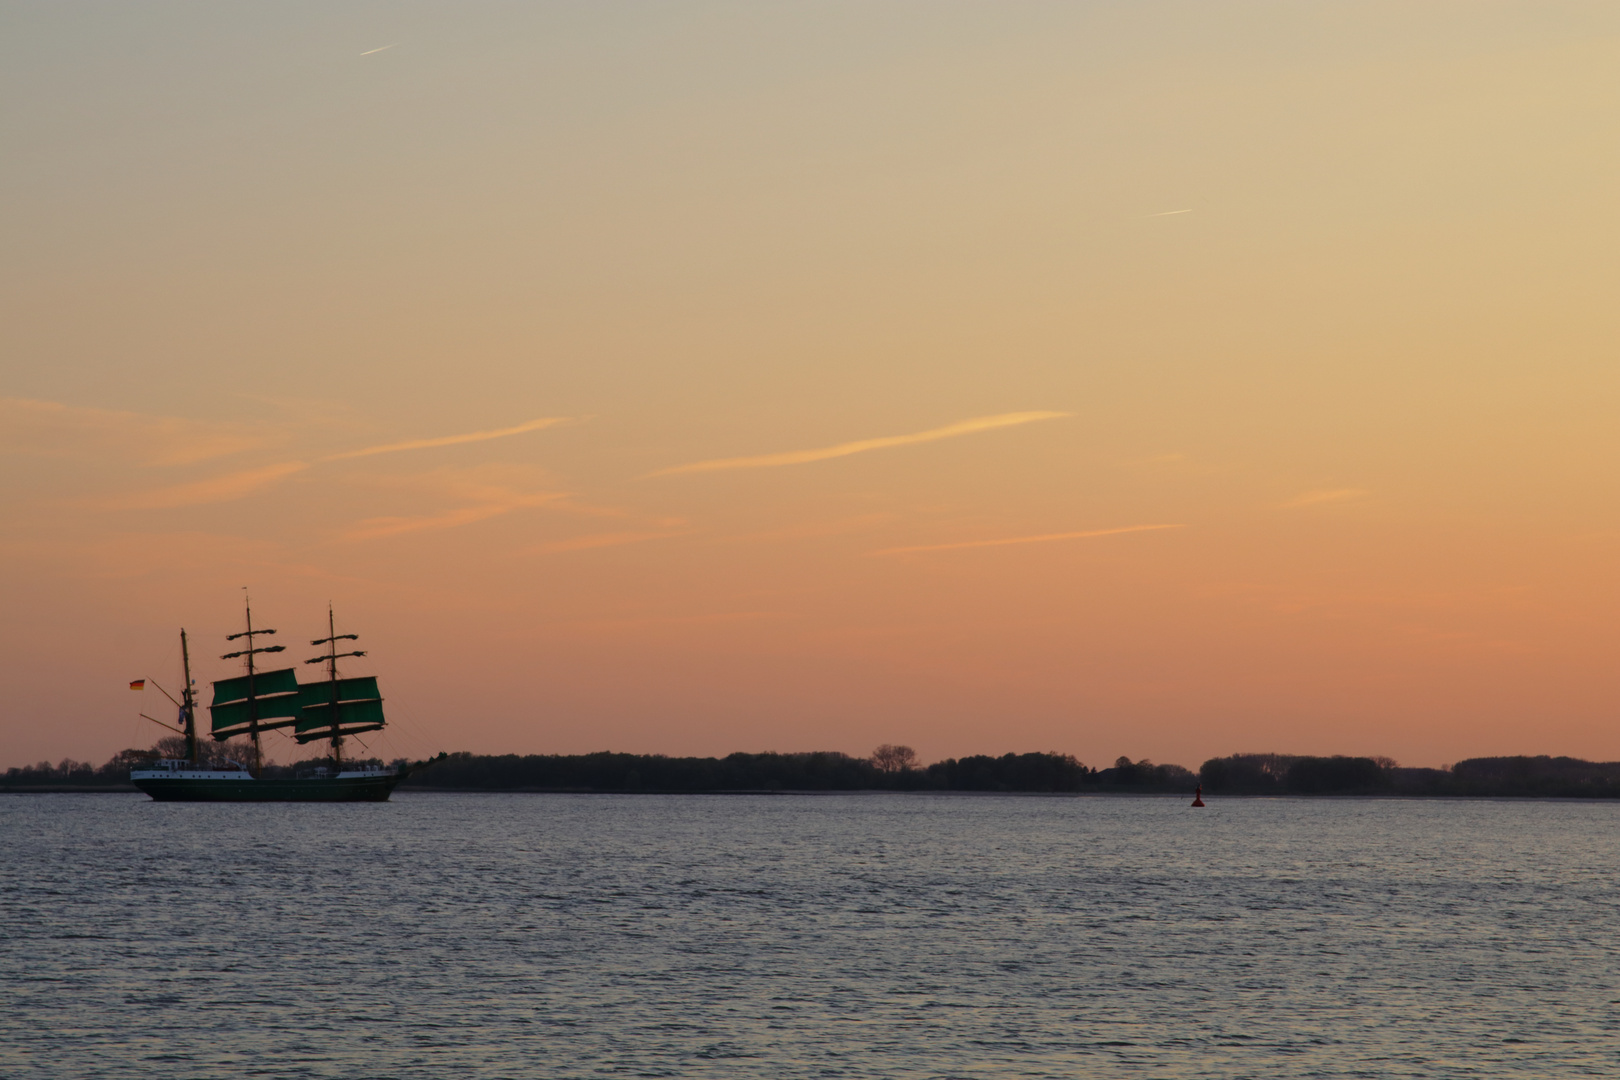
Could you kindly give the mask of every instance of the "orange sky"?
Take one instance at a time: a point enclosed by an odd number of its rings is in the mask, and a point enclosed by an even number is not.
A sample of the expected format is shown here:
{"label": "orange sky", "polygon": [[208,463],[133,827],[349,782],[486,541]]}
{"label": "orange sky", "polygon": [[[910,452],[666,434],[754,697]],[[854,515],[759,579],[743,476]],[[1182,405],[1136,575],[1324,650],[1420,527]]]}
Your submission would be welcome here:
{"label": "orange sky", "polygon": [[925,757],[1056,749],[1100,765],[1120,754],[1185,764],[1236,751],[1383,753],[1415,765],[1521,751],[1620,759],[1620,363],[1620,138],[1620,7],[1539,2],[371,6],[11,6],[0,20],[0,764],[105,756],[163,733],[135,717],[162,701],[128,680],[175,681],[178,627],[192,631],[202,681],[235,673],[219,659],[249,585],[258,617],[293,641],[317,637],[328,600],[367,649],[396,721],[377,752],[849,750],[904,741]]}

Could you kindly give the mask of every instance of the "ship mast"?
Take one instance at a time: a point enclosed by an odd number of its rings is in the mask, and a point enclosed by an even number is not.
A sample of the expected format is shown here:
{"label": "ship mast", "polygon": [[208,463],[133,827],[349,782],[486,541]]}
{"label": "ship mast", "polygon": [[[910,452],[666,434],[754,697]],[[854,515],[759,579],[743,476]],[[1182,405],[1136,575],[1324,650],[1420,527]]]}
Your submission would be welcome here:
{"label": "ship mast", "polygon": [[186,632],[183,627],[180,632],[182,648],[183,669],[182,710],[188,757],[193,766],[200,764],[200,758],[195,717],[195,698],[192,680],[190,674],[188,645]]}
{"label": "ship mast", "polygon": [[222,655],[221,659],[245,657],[247,673],[247,696],[249,727],[253,742],[254,752],[252,776],[257,780],[262,770],[262,749],[261,745],[258,702],[254,689],[254,654],[260,653],[284,652],[285,646],[254,647],[254,635],[273,635],[277,631],[273,629],[262,629],[256,630],[252,627],[250,600],[245,595],[244,599],[247,631],[227,636],[228,641],[246,637],[248,649]]}
{"label": "ship mast", "polygon": [[331,745],[335,771],[341,772],[343,739],[340,726],[341,715],[339,710],[340,688],[336,660],[345,657],[364,657],[366,652],[357,650],[341,654],[336,653],[336,642],[340,640],[358,640],[358,634],[336,635],[333,610],[329,602],[328,618],[329,624],[329,638],[311,640],[311,646],[328,645],[328,654],[308,659],[305,663],[327,663],[330,692],[330,725],[328,737]]}

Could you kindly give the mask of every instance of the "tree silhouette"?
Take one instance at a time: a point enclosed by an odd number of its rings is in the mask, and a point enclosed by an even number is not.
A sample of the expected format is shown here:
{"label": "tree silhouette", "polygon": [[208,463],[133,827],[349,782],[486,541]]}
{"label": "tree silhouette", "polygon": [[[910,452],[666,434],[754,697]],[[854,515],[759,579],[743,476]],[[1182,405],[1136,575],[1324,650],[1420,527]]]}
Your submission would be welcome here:
{"label": "tree silhouette", "polygon": [[874,767],[881,772],[891,774],[909,771],[917,766],[917,754],[910,746],[883,744],[874,751],[871,757],[871,761]]}

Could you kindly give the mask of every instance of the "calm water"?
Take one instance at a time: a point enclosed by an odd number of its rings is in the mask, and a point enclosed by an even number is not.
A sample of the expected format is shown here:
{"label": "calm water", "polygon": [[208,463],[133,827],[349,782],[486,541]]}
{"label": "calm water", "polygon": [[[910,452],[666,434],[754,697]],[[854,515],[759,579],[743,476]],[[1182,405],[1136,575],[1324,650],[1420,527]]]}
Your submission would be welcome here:
{"label": "calm water", "polygon": [[379,806],[208,806],[151,803],[142,796],[0,796],[0,1077],[1087,1077],[1620,1076],[1620,804],[1230,799],[1196,813],[1176,799],[915,796],[711,797],[415,794]]}

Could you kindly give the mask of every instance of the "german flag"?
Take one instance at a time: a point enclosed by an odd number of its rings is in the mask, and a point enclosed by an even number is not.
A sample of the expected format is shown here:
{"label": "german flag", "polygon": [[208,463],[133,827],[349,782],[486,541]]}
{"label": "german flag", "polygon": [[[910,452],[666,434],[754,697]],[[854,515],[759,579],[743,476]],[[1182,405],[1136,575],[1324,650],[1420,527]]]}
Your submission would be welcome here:
{"label": "german flag", "polygon": [[138,691],[144,689],[145,681],[144,679],[137,679],[139,680],[134,680],[129,683],[129,689]]}

